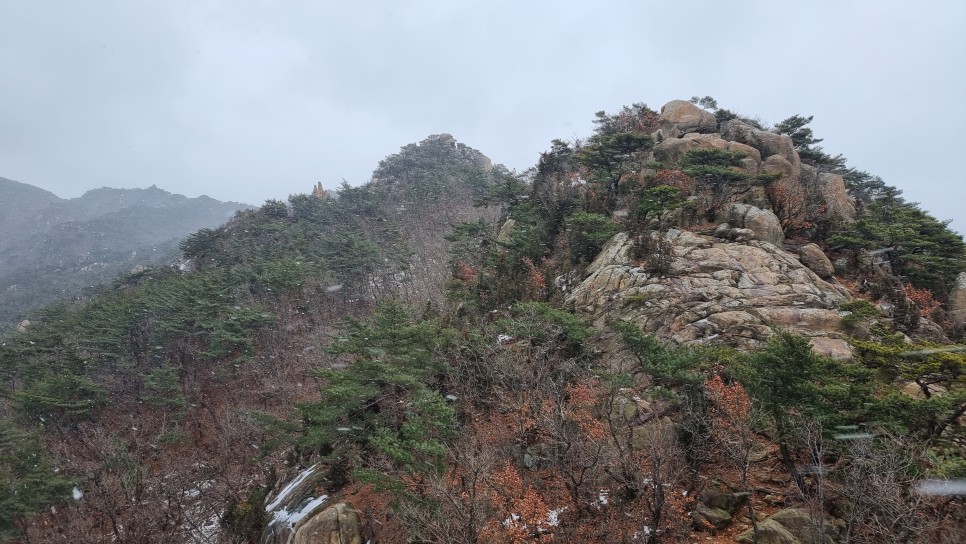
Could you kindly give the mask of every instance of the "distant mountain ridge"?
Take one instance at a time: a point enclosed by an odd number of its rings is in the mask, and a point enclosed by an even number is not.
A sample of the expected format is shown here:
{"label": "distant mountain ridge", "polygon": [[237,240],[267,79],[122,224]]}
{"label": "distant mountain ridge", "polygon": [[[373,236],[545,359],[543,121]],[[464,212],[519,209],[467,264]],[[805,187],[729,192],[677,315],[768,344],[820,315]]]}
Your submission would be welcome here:
{"label": "distant mountain ridge", "polygon": [[220,225],[237,211],[252,207],[238,202],[223,202],[204,196],[193,198],[171,193],[154,186],[144,189],[94,188],[78,198],[63,199],[48,191],[6,178],[0,178],[0,315],[0,328],[7,327],[29,317],[32,310],[56,300],[76,297],[86,288],[111,280],[118,274],[139,266],[149,266],[176,258],[179,240],[196,230]]}

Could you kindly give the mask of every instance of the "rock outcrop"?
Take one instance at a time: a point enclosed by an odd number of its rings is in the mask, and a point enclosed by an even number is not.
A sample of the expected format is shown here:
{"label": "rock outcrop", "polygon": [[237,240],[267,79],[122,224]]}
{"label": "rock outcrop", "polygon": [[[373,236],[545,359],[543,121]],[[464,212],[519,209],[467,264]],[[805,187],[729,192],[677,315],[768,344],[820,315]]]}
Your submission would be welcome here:
{"label": "rock outcrop", "polygon": [[851,221],[855,218],[856,210],[847,193],[844,179],[841,175],[829,173],[819,173],[814,187],[807,187],[817,200],[825,219],[835,222]]}
{"label": "rock outcrop", "polygon": [[760,129],[739,120],[734,119],[722,123],[721,128],[722,137],[728,140],[739,142],[755,148],[759,151],[762,157],[769,157],[773,155],[779,155],[788,161],[797,172],[801,167],[800,159],[790,136]]}
{"label": "rock outcrop", "polygon": [[700,132],[707,133],[714,132],[717,128],[717,120],[713,114],[687,101],[681,100],[672,100],[662,107],[660,115],[660,128],[663,138],[675,138],[690,132]]}
{"label": "rock outcrop", "polygon": [[828,280],[833,277],[835,270],[832,263],[819,246],[813,243],[810,243],[803,246],[799,249],[799,257],[802,263],[824,280]]}
{"label": "rock outcrop", "polygon": [[695,528],[700,530],[709,527],[720,529],[730,524],[738,510],[747,500],[747,493],[735,493],[733,489],[719,482],[716,482],[700,493],[693,516]]}
{"label": "rock outcrop", "polygon": [[360,514],[347,502],[328,503],[330,497],[320,489],[326,474],[320,465],[315,465],[303,470],[282,487],[275,496],[264,508],[269,519],[261,535],[261,544],[362,544]]}
{"label": "rock outcrop", "polygon": [[[846,190],[844,179],[841,175],[823,172],[812,166],[803,163],[790,136],[760,128],[742,119],[732,119],[718,124],[714,115],[686,101],[675,100],[663,105],[659,119],[660,127],[654,134],[657,144],[653,150],[653,159],[671,168],[680,162],[688,152],[705,149],[739,152],[745,156],[740,167],[747,173],[748,185],[730,196],[730,201],[743,203],[774,212],[784,229],[806,230],[817,225],[826,226],[853,220],[856,212],[854,205]],[[713,216],[721,202],[713,202],[710,208]],[[693,222],[681,221],[680,226],[687,226]],[[716,198],[704,194],[705,200]],[[698,211],[707,210],[702,208],[699,200]]]}
{"label": "rock outcrop", "polygon": [[955,325],[961,326],[966,325],[966,272],[961,272],[957,277],[955,285],[949,295],[948,309],[949,317]]}
{"label": "rock outcrop", "polygon": [[[620,233],[610,240],[587,270],[585,279],[566,297],[567,304],[575,310],[593,317],[601,325],[608,317],[636,323],[643,331],[679,344],[722,344],[742,348],[757,348],[779,329],[809,337],[820,352],[844,357],[851,352],[845,338],[847,334],[836,306],[851,299],[848,290],[824,281],[791,254],[771,243],[758,240],[740,243],[672,229],[663,235],[663,255],[645,255],[642,259],[633,258],[635,242],[627,233]],[[653,266],[658,258],[662,259],[661,274]]]}
{"label": "rock outcrop", "polygon": [[296,527],[295,532],[291,540],[291,544],[362,544],[360,517],[349,503],[341,502],[328,507]]}
{"label": "rock outcrop", "polygon": [[727,222],[731,227],[751,230],[758,239],[780,247],[784,241],[784,235],[780,221],[771,210],[764,210],[757,207],[741,203],[734,203],[718,217],[718,221]]}
{"label": "rock outcrop", "polygon": [[776,544],[802,544],[820,541],[834,544],[839,541],[842,524],[841,520],[831,519],[820,520],[814,519],[805,510],[794,508],[786,508],[758,523],[758,535],[756,540],[754,530],[749,530],[737,536],[735,540],[741,543]]}
{"label": "rock outcrop", "polygon": [[689,151],[697,149],[715,149],[741,152],[747,156],[745,168],[749,175],[754,176],[758,174],[758,169],[761,163],[761,156],[758,150],[743,143],[725,140],[717,133],[706,134],[698,133],[689,133],[680,138],[666,138],[654,148],[655,158],[670,163],[674,163],[678,161]]}

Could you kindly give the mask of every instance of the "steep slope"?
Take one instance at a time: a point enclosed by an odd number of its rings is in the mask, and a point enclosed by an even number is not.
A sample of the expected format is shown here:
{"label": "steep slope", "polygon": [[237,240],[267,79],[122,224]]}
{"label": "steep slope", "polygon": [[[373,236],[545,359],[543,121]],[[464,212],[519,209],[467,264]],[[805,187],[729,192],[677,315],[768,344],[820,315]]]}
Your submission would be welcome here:
{"label": "steep slope", "polygon": [[135,267],[171,262],[177,258],[177,245],[183,237],[199,229],[219,225],[247,205],[229,202],[223,203],[207,197],[189,198],[153,187],[146,189],[98,189],[89,191],[79,198],[65,200],[25,184],[3,180],[6,197],[2,200],[4,237],[0,245],[0,327],[9,326],[31,315],[34,310],[56,300],[65,300],[81,295],[83,290],[91,288]]}
{"label": "steep slope", "polygon": [[675,101],[656,112],[639,103],[598,119],[593,136],[572,144],[556,140],[526,177],[515,176],[446,135],[433,136],[383,161],[368,185],[268,202],[215,229],[203,229],[184,240],[181,267],[130,275],[82,306],[49,310],[43,321],[0,342],[4,420],[0,420],[0,530],[25,532],[31,541],[281,543],[334,542],[762,542],[960,542],[966,511],[962,498],[938,494],[949,485],[922,480],[966,476],[966,355],[947,339],[941,300],[961,298],[942,288],[963,266],[963,242],[883,183],[814,147],[795,117],[772,131],[725,110]]}
{"label": "steep slope", "polygon": [[[320,347],[330,343],[335,324],[344,318],[367,315],[377,300],[396,295],[421,305],[442,302],[449,269],[444,236],[453,221],[491,218],[496,211],[473,207],[473,201],[486,195],[499,171],[483,155],[445,136],[408,146],[384,162],[372,183],[357,188],[343,187],[334,197],[298,195],[241,213],[221,227],[197,231],[183,242],[181,269],[161,268],[124,276],[112,288],[75,307],[51,309],[24,332],[10,335],[0,348],[0,373],[13,381],[3,391],[5,420],[0,448],[6,499],[0,502],[0,531],[23,530],[35,541],[54,541],[60,533],[80,542],[212,542],[247,535],[262,518],[251,508],[253,497],[263,496],[284,454],[261,458],[261,449],[278,440],[290,446],[302,433],[270,431],[257,422],[269,419],[289,429],[294,405],[317,398],[312,372],[345,362]],[[23,514],[54,501],[58,512],[24,522]],[[44,463],[16,464],[24,457],[44,458]],[[68,501],[73,485],[84,495],[75,502]],[[38,449],[42,437],[46,456]]]}

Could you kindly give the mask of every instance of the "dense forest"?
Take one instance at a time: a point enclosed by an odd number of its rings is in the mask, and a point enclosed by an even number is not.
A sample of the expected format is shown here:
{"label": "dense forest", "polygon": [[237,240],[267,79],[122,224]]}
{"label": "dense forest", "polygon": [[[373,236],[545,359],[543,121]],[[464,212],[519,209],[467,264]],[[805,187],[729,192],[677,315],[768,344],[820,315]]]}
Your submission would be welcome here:
{"label": "dense forest", "polygon": [[[795,115],[771,127],[698,97],[653,110],[642,103],[596,114],[594,134],[576,141],[554,140],[530,171],[511,172],[447,135],[432,136],[381,161],[368,184],[269,202],[185,239],[177,265],[122,275],[87,302],[46,307],[41,320],[0,340],[0,535],[12,542],[314,542],[375,542],[963,542],[966,517],[962,492],[949,487],[966,475],[966,363],[957,279],[966,268],[964,239],[879,178],[822,149],[805,116]],[[767,259],[752,284],[728,266],[687,260],[697,253]],[[688,328],[679,327],[664,294],[689,286]],[[778,313],[770,302],[742,303],[745,294],[760,301],[798,296]],[[804,333],[800,322],[822,315],[823,334]],[[641,281],[596,280],[606,268]],[[798,321],[748,320],[794,312]],[[734,285],[710,292],[713,281],[733,281]],[[815,245],[820,265],[806,265]],[[701,335],[682,332],[714,325]]]}

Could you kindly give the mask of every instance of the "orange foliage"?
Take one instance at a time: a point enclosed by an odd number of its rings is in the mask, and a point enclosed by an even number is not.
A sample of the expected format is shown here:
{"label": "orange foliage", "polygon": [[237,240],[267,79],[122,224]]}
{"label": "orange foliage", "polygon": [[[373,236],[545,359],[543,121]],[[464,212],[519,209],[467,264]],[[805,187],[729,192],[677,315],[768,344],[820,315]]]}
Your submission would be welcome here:
{"label": "orange foliage", "polygon": [[905,284],[904,289],[907,298],[915,303],[919,307],[921,317],[928,317],[934,311],[940,307],[941,303],[936,300],[932,292],[926,289],[915,288],[910,284]]}
{"label": "orange foliage", "polygon": [[482,542],[522,544],[536,542],[549,542],[553,540],[552,532],[554,525],[551,519],[551,511],[540,495],[531,486],[525,485],[518,471],[508,463],[490,475],[491,490],[490,498],[497,510],[497,519],[492,521],[482,533]]}
{"label": "orange foliage", "polygon": [[607,430],[604,422],[594,416],[593,409],[597,400],[591,387],[586,384],[573,384],[567,386],[568,401],[567,406],[567,417],[576,423],[584,435],[595,441],[603,440],[607,435]]}
{"label": "orange foliage", "polygon": [[722,379],[721,376],[716,374],[713,378],[706,380],[705,386],[709,396],[719,409],[723,411],[730,419],[743,420],[747,418],[751,407],[751,401],[741,384],[736,382],[730,385],[726,384]]}
{"label": "orange foliage", "polygon": [[471,265],[465,262],[458,263],[457,269],[454,275],[455,278],[467,284],[473,284],[477,283],[478,275]]}
{"label": "orange foliage", "polygon": [[657,113],[650,111],[639,113],[626,109],[615,116],[615,126],[621,131],[627,132],[632,131],[651,133],[660,128],[660,117]]}
{"label": "orange foliage", "polygon": [[522,260],[528,271],[527,282],[527,293],[535,297],[542,296],[546,288],[546,280],[542,272],[540,271],[529,257],[523,257]]}

